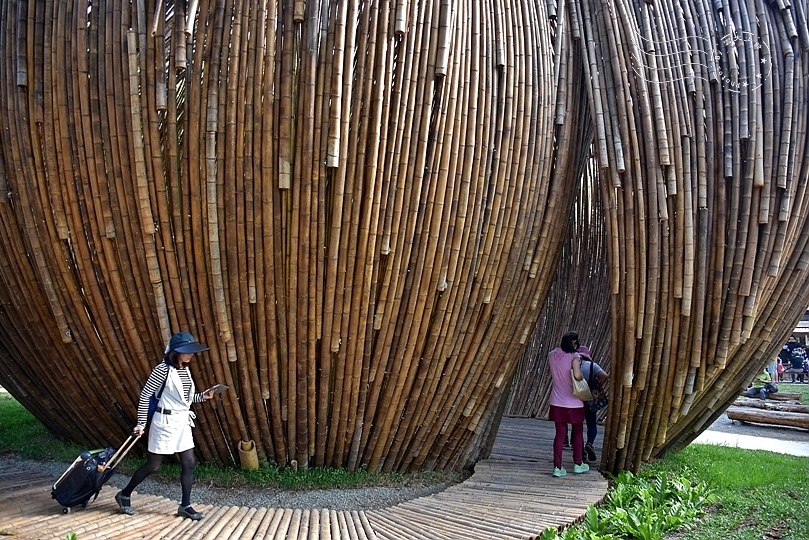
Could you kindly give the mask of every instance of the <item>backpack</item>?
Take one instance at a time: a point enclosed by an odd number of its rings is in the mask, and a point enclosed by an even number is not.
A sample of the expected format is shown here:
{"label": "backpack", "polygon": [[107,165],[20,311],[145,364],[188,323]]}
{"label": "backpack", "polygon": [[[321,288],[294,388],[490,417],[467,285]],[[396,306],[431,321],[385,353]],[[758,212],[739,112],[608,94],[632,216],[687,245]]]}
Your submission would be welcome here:
{"label": "backpack", "polygon": [[770,394],[773,394],[778,392],[778,386],[774,384],[769,382],[764,385],[765,390]]}
{"label": "backpack", "polygon": [[585,402],[585,407],[591,412],[597,412],[608,405],[608,398],[607,393],[599,381],[595,376],[595,369],[593,360],[589,360],[591,364],[588,381],[588,384],[591,390],[592,396],[592,400]]}
{"label": "backpack", "polygon": [[[165,388],[169,372],[167,372],[166,377],[162,382],[156,393],[152,394],[149,399],[149,406],[147,416],[147,426],[151,421],[158,405],[160,399]],[[164,359],[163,363],[165,363],[170,370],[172,368],[165,359]]]}

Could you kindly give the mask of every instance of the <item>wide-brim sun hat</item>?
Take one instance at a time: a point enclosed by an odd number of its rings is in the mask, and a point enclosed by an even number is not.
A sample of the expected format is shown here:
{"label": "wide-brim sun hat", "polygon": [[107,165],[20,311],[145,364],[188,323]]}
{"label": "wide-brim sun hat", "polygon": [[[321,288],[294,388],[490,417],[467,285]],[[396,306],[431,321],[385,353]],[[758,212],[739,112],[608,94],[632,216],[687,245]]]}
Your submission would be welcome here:
{"label": "wide-brim sun hat", "polygon": [[210,348],[201,343],[191,334],[187,332],[174,333],[170,340],[166,352],[174,351],[181,354],[192,354],[210,350]]}

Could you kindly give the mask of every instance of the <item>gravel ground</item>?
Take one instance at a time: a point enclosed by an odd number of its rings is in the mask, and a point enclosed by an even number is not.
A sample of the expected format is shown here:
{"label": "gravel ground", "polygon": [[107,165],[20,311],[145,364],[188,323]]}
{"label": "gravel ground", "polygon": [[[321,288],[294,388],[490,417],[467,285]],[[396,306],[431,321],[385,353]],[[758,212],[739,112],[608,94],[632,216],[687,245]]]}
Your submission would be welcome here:
{"label": "gravel ground", "polygon": [[[457,482],[428,485],[410,485],[398,487],[372,487],[337,489],[295,490],[262,489],[256,488],[224,488],[197,482],[192,490],[192,503],[232,506],[350,510],[369,510],[389,507],[402,502],[442,491]],[[178,502],[181,498],[179,478],[172,482],[162,482],[148,477],[137,489],[132,498],[132,505],[137,509],[137,493],[159,495]],[[57,478],[67,469],[69,463],[43,462],[17,459],[1,456],[0,463],[4,466],[11,464],[28,470],[48,473]],[[115,474],[107,483],[122,489],[129,480],[129,475]],[[466,475],[459,472],[456,478],[459,483]]]}

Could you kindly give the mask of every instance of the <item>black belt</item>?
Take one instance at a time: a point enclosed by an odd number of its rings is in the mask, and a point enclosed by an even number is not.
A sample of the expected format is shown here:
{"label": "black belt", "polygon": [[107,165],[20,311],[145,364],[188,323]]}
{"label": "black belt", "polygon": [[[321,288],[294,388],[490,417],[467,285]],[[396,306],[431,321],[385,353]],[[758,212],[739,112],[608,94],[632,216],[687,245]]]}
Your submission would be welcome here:
{"label": "black belt", "polygon": [[171,410],[159,407],[158,406],[155,410],[155,411],[164,415],[169,415],[171,414]]}

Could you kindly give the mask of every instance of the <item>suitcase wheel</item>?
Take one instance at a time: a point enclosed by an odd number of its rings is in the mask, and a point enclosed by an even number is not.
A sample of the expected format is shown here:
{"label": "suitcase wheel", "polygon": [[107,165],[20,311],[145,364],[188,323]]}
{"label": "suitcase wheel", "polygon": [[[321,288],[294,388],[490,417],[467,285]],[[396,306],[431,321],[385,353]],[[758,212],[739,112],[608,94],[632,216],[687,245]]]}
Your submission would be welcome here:
{"label": "suitcase wheel", "polygon": [[71,510],[71,508],[70,507],[66,507],[62,509],[63,514],[69,514]]}

